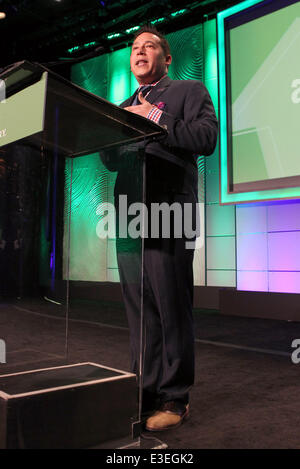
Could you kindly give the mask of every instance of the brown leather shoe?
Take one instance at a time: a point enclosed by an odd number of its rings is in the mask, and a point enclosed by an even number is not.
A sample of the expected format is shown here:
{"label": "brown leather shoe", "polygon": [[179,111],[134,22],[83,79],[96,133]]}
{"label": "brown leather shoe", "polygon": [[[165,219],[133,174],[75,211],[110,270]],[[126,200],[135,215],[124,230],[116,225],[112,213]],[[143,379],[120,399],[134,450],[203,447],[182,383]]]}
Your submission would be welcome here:
{"label": "brown leather shoe", "polygon": [[156,432],[168,430],[174,428],[176,428],[181,425],[184,419],[188,417],[189,413],[189,404],[185,405],[181,404],[179,407],[175,400],[163,404],[158,411],[157,411],[150,417],[146,420],[146,424],[145,426],[146,430]]}

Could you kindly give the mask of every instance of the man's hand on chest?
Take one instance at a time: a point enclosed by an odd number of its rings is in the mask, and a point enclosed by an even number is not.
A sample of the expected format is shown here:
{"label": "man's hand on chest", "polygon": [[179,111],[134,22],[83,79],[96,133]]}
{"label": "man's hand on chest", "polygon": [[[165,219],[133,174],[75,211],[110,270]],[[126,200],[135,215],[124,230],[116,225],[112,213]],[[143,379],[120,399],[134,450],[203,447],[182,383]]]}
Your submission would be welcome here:
{"label": "man's hand on chest", "polygon": [[140,92],[138,97],[141,104],[127,107],[125,107],[125,111],[126,110],[144,117],[147,118],[148,115],[151,110],[152,110],[153,106],[153,105],[146,100],[141,92]]}

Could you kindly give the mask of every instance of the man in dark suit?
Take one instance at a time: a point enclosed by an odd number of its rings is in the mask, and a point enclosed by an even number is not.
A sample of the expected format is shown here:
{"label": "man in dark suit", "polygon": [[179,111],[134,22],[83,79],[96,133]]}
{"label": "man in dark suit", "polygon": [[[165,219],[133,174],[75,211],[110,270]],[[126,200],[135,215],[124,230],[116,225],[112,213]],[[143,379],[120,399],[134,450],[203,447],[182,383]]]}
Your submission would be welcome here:
{"label": "man in dark suit", "polygon": [[[145,240],[144,263],[144,314],[145,334],[143,346],[143,365],[140,369],[140,290],[138,282],[132,281],[134,268],[134,256],[128,256],[128,249],[122,249],[122,243],[117,242],[118,262],[123,295],[129,322],[134,373],[143,370],[143,410],[152,410],[153,414],[146,421],[146,428],[150,431],[161,431],[180,425],[189,412],[189,391],[194,381],[194,341],[192,312],[193,298],[193,249],[186,249],[187,236],[176,237],[172,228],[168,237],[160,235]],[[154,28],[144,27],[138,31],[133,43],[130,62],[132,71],[140,86],[134,95],[121,105],[126,110],[155,121],[167,130],[167,135],[155,141],[146,141],[141,144],[127,148],[126,156],[141,146],[145,149],[146,167],[146,204],[150,211],[153,203],[167,203],[171,206],[175,201],[183,208],[185,203],[193,206],[192,216],[194,224],[196,216],[198,184],[197,155],[209,155],[214,151],[218,131],[217,120],[211,99],[205,86],[200,81],[173,81],[166,75],[172,60],[167,40]],[[130,193],[135,182],[128,177],[129,171],[119,170],[114,194]]]}

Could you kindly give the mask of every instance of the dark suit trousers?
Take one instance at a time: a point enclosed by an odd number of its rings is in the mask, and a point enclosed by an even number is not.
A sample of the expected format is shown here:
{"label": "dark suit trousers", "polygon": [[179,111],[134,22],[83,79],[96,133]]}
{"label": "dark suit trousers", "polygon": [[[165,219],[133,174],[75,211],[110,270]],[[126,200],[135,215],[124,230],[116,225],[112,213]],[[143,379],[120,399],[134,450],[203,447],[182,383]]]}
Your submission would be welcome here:
{"label": "dark suit trousers", "polygon": [[[143,360],[143,407],[151,406],[151,401],[158,397],[162,402],[176,399],[187,402],[189,390],[194,383],[194,337],[192,312],[193,296],[193,260],[194,250],[186,249],[186,238],[175,238],[171,220],[170,238],[163,238],[161,230],[158,234],[158,239],[145,238],[143,297],[144,323]],[[132,361],[132,371],[139,376],[141,317],[141,239],[121,239],[117,237],[117,255],[121,286],[129,324]],[[197,188],[192,185],[185,189],[183,182],[185,171],[174,164],[152,155],[147,155],[146,200],[149,216],[153,203],[166,203],[170,206],[175,202],[183,208],[185,203],[189,203],[196,208],[197,196]],[[119,172],[115,188],[116,206],[118,211],[118,195],[126,193],[129,204],[142,200],[141,191],[141,166],[139,160],[133,158],[126,165],[126,169]],[[149,236],[151,232],[151,217],[148,216]]]}
{"label": "dark suit trousers", "polygon": [[[148,400],[157,396],[162,402],[177,399],[187,402],[189,390],[194,381],[194,337],[192,311],[193,295],[193,250],[187,250],[185,246],[185,239],[145,239],[144,268],[144,323],[145,331],[143,349],[144,357],[143,380],[143,399]],[[141,293],[140,286],[141,258],[138,252],[131,253],[118,250],[118,260],[120,277],[130,330],[132,361],[132,372],[139,374],[141,307]]]}

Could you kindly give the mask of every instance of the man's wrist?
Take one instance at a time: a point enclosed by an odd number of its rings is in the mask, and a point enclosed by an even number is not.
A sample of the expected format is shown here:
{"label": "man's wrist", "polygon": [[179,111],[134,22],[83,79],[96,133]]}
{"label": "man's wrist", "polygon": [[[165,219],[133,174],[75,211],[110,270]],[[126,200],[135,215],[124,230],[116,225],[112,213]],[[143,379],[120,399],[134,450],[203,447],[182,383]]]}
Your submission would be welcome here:
{"label": "man's wrist", "polygon": [[159,123],[160,118],[163,112],[163,111],[159,109],[155,106],[153,106],[149,113],[148,112],[147,118],[155,122],[155,123]]}

